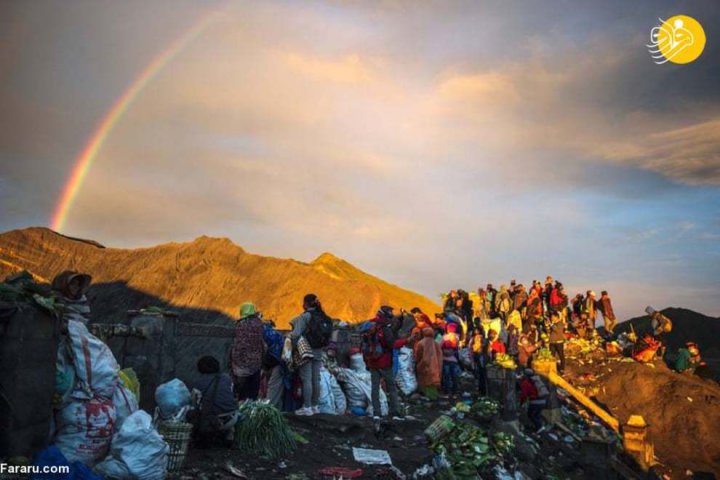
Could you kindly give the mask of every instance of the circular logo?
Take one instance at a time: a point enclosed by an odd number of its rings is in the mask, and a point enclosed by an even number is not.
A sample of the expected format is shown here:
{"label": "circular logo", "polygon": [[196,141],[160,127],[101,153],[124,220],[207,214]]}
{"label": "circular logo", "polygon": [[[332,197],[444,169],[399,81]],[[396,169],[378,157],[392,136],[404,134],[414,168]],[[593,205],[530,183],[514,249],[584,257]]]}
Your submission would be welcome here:
{"label": "circular logo", "polygon": [[705,33],[700,23],[693,18],[685,15],[676,15],[664,21],[661,18],[661,23],[651,30],[651,42],[648,46],[655,63],[662,64],[668,62],[679,64],[686,64],[692,62],[700,56],[704,49],[706,41]]}

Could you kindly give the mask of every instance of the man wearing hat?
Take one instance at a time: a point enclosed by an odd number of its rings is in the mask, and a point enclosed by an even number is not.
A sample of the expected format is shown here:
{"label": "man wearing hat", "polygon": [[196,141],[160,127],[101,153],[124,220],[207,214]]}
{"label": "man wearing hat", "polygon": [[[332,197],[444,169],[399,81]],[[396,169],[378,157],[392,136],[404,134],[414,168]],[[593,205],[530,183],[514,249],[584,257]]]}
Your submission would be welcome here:
{"label": "man wearing hat", "polygon": [[263,353],[264,349],[263,332],[263,327],[260,315],[253,303],[247,302],[240,306],[240,318],[236,325],[234,342],[231,351],[231,370],[233,378],[235,396],[240,400],[250,399],[256,400],[259,392]]}
{"label": "man wearing hat", "polygon": [[63,321],[75,320],[87,325],[90,317],[90,307],[87,299],[85,295],[91,283],[92,279],[90,275],[73,271],[64,271],[54,278],[52,283],[52,287],[59,303],[63,305]]}

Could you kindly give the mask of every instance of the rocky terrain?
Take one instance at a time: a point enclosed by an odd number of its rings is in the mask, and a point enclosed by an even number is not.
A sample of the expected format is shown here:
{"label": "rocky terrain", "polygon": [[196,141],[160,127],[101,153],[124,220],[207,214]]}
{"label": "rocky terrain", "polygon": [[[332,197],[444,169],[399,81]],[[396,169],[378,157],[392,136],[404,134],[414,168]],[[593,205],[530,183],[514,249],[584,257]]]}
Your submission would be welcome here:
{"label": "rocky terrain", "polygon": [[[95,283],[90,293],[96,313],[125,318],[125,308],[143,308],[144,295],[136,295],[132,301],[117,296],[128,291],[145,294],[175,306],[216,311],[235,317],[240,304],[249,300],[255,302],[267,318],[274,318],[282,329],[300,310],[303,295],[312,291],[320,297],[327,312],[333,317],[348,321],[361,321],[372,317],[380,305],[389,304],[409,309],[416,306],[430,312],[440,308],[427,298],[391,284],[358,269],[349,263],[329,253],[324,253],[310,263],[250,254],[228,239],[201,237],[189,243],[169,243],[150,248],[130,249],[106,248],[92,241],[69,238],[45,228],[29,228],[0,234],[0,276],[4,277],[22,270],[29,270],[38,280],[49,282],[57,274],[66,269],[79,270],[91,274]],[[114,319],[105,317],[103,321],[110,322]]]}

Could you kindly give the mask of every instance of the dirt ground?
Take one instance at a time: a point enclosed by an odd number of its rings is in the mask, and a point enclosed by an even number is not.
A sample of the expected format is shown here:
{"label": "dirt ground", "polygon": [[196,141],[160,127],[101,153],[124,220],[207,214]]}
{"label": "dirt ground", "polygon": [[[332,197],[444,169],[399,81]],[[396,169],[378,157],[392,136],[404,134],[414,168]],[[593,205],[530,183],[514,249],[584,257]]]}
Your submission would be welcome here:
{"label": "dirt ground", "polygon": [[[673,372],[660,360],[650,366],[616,358],[608,358],[600,351],[583,354],[569,346],[568,368],[564,377],[584,392],[623,423],[633,414],[642,415],[649,424],[657,458],[660,463],[656,469],[659,478],[678,479],[707,478],[693,475],[712,472],[720,476],[720,387],[716,382]],[[387,450],[396,468],[408,478],[418,469],[431,462],[433,455],[422,433],[435,418],[452,407],[454,400],[424,401],[415,396],[404,401],[414,419],[387,425],[380,435],[376,434],[371,419],[361,417],[322,415],[311,417],[298,417],[287,413],[288,424],[308,441],[279,462],[245,455],[236,450],[220,448],[191,450],[183,470],[174,475],[176,480],[202,480],[239,478],[228,471],[227,464],[237,467],[249,479],[312,479],[333,478],[319,474],[324,467],[344,467],[353,470],[362,468],[362,478],[404,478],[382,466],[366,466],[354,461],[352,447]],[[516,447],[515,466],[529,478],[583,479],[602,477],[583,456],[581,443],[573,440],[566,432],[556,429],[539,434],[530,433],[527,419],[521,414],[520,427],[530,440]],[[464,390],[473,392],[474,388],[470,380],[466,380]]]}
{"label": "dirt ground", "polygon": [[623,424],[632,415],[642,415],[649,425],[656,456],[661,465],[661,469],[672,478],[688,478],[687,472],[711,472],[720,477],[720,386],[716,381],[702,379],[692,375],[673,372],[660,358],[651,364],[641,364],[627,359],[613,358],[606,359],[604,355],[597,353],[590,355],[575,354],[564,377],[602,405]]}
{"label": "dirt ground", "polygon": [[[412,419],[387,425],[380,435],[375,434],[372,419],[349,416],[320,415],[311,417],[297,417],[291,414],[286,416],[291,427],[309,441],[281,461],[271,461],[246,455],[236,450],[221,448],[191,450],[183,470],[173,476],[178,480],[202,480],[239,478],[228,472],[228,463],[242,471],[248,479],[314,479],[333,478],[321,475],[320,470],[326,467],[344,467],[353,470],[360,468],[364,472],[360,478],[369,479],[385,478],[392,479],[402,478],[384,466],[370,466],[357,463],[353,457],[352,447],[387,450],[395,467],[408,478],[418,469],[430,463],[434,454],[429,448],[423,432],[437,416],[451,408],[453,400],[440,400],[433,402],[411,399],[406,401]],[[526,444],[517,446],[517,466],[528,478],[537,479],[543,478],[576,479],[591,478],[578,460],[578,443],[569,443],[567,435],[550,432],[554,434],[528,435],[535,447]],[[521,429],[525,429],[529,422],[521,415]]]}

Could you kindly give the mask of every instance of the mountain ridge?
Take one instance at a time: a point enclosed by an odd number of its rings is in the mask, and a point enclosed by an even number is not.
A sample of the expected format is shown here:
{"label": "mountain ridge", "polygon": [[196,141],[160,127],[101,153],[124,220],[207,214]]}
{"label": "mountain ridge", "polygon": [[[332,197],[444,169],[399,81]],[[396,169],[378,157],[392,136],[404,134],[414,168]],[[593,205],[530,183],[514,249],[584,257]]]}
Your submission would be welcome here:
{"label": "mountain ridge", "polygon": [[227,238],[202,236],[185,243],[170,242],[136,249],[107,247],[90,240],[76,239],[42,227],[32,227],[0,234],[0,275],[5,276],[26,269],[40,280],[48,282],[61,271],[69,269],[87,272],[94,277],[96,301],[109,301],[118,290],[103,292],[100,284],[126,283],[128,287],[177,306],[216,310],[236,318],[238,306],[245,301],[254,301],[267,317],[275,319],[280,327],[286,327],[290,319],[301,312],[302,295],[310,292],[317,293],[329,315],[348,321],[359,321],[371,318],[380,305],[389,304],[407,308],[418,306],[427,311],[439,310],[439,306],[424,296],[404,289],[363,271],[331,253],[325,252],[309,263],[250,253]]}

